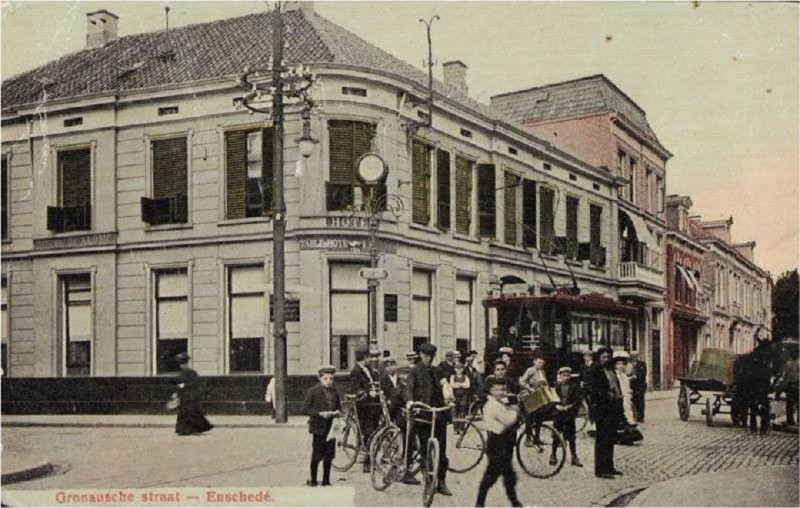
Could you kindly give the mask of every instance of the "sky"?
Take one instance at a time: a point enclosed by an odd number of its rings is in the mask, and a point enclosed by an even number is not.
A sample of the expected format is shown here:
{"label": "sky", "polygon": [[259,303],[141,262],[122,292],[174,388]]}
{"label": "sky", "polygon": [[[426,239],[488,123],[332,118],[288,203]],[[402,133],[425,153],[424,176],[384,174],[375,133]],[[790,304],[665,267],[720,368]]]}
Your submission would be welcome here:
{"label": "sky", "polygon": [[[645,110],[649,121],[660,140],[674,155],[667,165],[667,193],[692,196],[692,212],[710,220],[733,216],[733,242],[756,241],[755,261],[775,275],[797,267],[799,242],[798,159],[798,4],[770,2],[590,2],[314,2],[317,13],[421,69],[427,54],[425,27],[418,19],[440,15],[432,29],[434,58],[439,64],[457,58],[467,64],[470,95],[482,102],[499,93],[601,73],[606,75]],[[2,79],[35,67],[85,46],[86,12],[104,8],[120,16],[120,36],[165,28],[164,5],[170,5],[170,27],[259,12],[269,8],[266,2],[2,2]],[[434,71],[441,77],[440,64]]]}

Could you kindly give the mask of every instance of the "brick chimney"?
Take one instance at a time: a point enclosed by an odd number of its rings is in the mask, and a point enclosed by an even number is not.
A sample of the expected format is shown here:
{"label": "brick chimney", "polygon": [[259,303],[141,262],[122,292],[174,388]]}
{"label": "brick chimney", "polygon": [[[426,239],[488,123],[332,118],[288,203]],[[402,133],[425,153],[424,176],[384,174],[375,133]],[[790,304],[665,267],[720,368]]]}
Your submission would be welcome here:
{"label": "brick chimney", "polygon": [[467,78],[467,66],[459,60],[445,62],[443,65],[444,83],[461,91],[464,95],[468,95]]}
{"label": "brick chimney", "polygon": [[106,10],[100,10],[87,13],[87,25],[86,48],[96,48],[104,46],[107,43],[117,38],[118,34],[118,16]]}

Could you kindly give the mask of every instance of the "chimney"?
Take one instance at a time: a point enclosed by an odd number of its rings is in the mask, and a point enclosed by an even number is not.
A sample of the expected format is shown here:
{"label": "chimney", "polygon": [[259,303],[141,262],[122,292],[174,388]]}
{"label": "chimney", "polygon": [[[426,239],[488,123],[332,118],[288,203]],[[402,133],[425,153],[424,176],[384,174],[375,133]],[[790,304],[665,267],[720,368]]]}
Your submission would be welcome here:
{"label": "chimney", "polygon": [[466,73],[468,68],[464,63],[459,60],[456,60],[443,63],[444,83],[447,85],[455,88],[465,95],[468,95],[467,77]]}
{"label": "chimney", "polygon": [[87,13],[87,24],[86,47],[90,49],[104,46],[107,43],[117,38],[119,17],[106,10],[99,10],[93,12]]}

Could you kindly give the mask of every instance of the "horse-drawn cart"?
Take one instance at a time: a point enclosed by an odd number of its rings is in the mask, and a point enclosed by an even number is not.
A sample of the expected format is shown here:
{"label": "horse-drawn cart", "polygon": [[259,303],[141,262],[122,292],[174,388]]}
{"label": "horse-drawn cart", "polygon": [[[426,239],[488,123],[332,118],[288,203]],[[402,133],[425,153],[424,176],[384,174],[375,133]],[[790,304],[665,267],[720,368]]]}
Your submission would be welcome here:
{"label": "horse-drawn cart", "polygon": [[713,426],[713,417],[718,414],[730,414],[734,426],[742,423],[743,412],[738,406],[735,396],[735,389],[733,381],[733,365],[737,356],[724,350],[707,348],[702,351],[700,362],[694,362],[687,377],[679,377],[680,387],[678,398],[678,412],[680,420],[685,421],[689,419],[691,405],[702,405],[701,413],[705,416],[707,426]]}

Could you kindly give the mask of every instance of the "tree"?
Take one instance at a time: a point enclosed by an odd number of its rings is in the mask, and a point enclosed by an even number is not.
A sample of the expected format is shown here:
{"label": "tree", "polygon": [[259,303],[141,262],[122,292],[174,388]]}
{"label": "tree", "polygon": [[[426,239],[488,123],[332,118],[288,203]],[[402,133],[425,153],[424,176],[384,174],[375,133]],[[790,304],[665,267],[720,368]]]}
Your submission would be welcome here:
{"label": "tree", "polygon": [[800,297],[799,290],[800,282],[798,278],[798,270],[784,272],[777,280],[773,289],[772,296],[772,307],[774,314],[772,325],[772,334],[775,339],[780,340],[786,338],[798,338],[798,307],[800,307]]}

